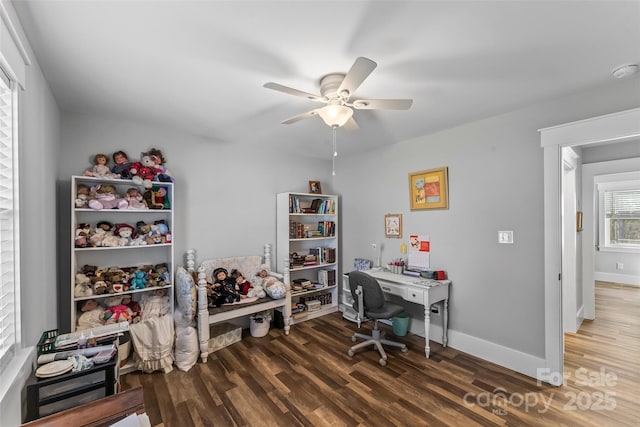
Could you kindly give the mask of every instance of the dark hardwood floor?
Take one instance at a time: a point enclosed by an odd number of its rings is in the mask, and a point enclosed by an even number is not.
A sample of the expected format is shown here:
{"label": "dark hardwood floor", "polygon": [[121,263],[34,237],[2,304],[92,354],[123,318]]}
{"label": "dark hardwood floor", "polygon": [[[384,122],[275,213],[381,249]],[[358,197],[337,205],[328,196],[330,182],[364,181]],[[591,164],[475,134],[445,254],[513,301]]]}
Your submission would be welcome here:
{"label": "dark hardwood floor", "polygon": [[[596,320],[584,322],[578,333],[565,335],[565,386],[536,385],[536,380],[456,350],[431,343],[431,359],[424,358],[424,339],[412,334],[396,339],[409,345],[408,354],[390,348],[388,366],[380,367],[376,351],[363,350],[351,358],[346,354],[356,325],[342,319],[339,313],[294,325],[289,336],[274,328],[263,338],[245,337],[239,342],[210,355],[207,364],[198,363],[186,373],[175,369],[170,374],[156,373],[150,374],[132,373],[121,377],[122,389],[143,385],[146,410],[153,425],[176,426],[545,426],[640,426],[640,289],[597,282],[596,289]],[[392,337],[390,327],[382,326]]]}

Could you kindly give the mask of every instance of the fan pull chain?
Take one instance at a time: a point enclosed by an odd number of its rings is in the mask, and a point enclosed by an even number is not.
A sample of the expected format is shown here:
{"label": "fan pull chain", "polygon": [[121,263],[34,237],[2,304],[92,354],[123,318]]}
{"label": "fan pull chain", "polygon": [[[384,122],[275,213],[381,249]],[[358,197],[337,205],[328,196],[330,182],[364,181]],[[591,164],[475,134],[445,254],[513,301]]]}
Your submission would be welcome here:
{"label": "fan pull chain", "polygon": [[332,176],[335,176],[335,161],[338,154],[337,152],[336,133],[337,126],[332,126],[333,145],[332,166]]}

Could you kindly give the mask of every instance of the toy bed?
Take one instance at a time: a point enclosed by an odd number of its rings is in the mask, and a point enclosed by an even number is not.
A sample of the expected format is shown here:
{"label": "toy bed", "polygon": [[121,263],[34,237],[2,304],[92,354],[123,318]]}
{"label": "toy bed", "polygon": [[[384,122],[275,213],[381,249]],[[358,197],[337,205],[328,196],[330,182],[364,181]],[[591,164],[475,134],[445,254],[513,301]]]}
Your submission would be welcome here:
{"label": "toy bed", "polygon": [[[217,307],[209,307],[206,289],[207,282],[212,283],[212,273],[215,268],[222,267],[230,271],[237,269],[243,273],[248,280],[255,279],[263,264],[271,267],[270,245],[266,244],[263,256],[250,256],[210,259],[201,261],[197,271],[198,276],[197,291],[181,285],[182,280],[178,277],[176,282],[177,290],[178,305],[183,307],[191,305],[196,322],[201,361],[206,364],[209,351],[210,325],[274,309],[281,311],[283,319],[285,335],[289,335],[291,310],[290,272],[285,268],[284,275],[270,270],[270,275],[278,278],[284,283],[286,291],[283,298],[274,299],[269,296],[262,298],[252,299],[248,302],[243,302]],[[187,260],[186,271],[192,275],[195,271],[195,250],[188,250],[186,255]]]}

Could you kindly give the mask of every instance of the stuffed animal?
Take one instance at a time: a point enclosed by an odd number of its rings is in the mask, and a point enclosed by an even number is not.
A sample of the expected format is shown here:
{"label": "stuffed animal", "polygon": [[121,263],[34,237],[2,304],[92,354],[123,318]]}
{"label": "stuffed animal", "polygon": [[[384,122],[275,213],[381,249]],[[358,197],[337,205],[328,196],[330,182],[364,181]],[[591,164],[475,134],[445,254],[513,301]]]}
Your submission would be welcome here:
{"label": "stuffed animal", "polygon": [[96,299],[88,299],[80,302],[80,314],[77,320],[77,330],[84,330],[104,325],[100,319],[105,309],[100,305]]}
{"label": "stuffed animal", "polygon": [[107,232],[102,228],[96,228],[96,229],[89,239],[89,242],[92,247],[99,247],[103,246],[103,241],[107,234]]}
{"label": "stuffed animal", "polygon": [[94,293],[97,295],[101,295],[107,292],[108,290],[108,285],[106,281],[102,280],[97,280],[93,285]]}
{"label": "stuffed animal", "polygon": [[76,298],[83,297],[91,296],[94,292],[91,286],[91,279],[83,273],[76,273],[76,283],[74,289],[74,295]]}
{"label": "stuffed animal", "polygon": [[128,224],[117,224],[115,230],[115,234],[121,239],[120,246],[130,246],[133,239],[132,237],[134,232],[134,227]]}
{"label": "stuffed animal", "polygon": [[166,162],[160,150],[155,148],[151,148],[147,154],[151,157],[154,162],[156,168],[160,169],[162,171],[156,176],[155,180],[161,182],[173,182],[174,180],[167,168],[165,166]]}
{"label": "stuffed animal", "polygon": [[127,321],[131,320],[133,313],[131,309],[127,306],[122,304],[123,296],[115,296],[113,297],[109,297],[104,299],[105,303],[107,307],[99,318],[105,323],[115,323]]}
{"label": "stuffed animal", "polygon": [[126,209],[128,205],[127,201],[119,197],[114,186],[109,184],[104,184],[93,187],[91,193],[94,198],[88,202],[89,207],[94,210],[109,209]]}
{"label": "stuffed animal", "polygon": [[130,290],[140,289],[144,289],[148,281],[147,277],[147,273],[143,271],[136,271],[130,281]]}
{"label": "stuffed animal", "polygon": [[170,204],[168,199],[166,196],[167,192],[166,188],[162,187],[153,186],[152,188],[148,189],[144,192],[143,196],[150,210],[151,209],[170,209]]}
{"label": "stuffed animal", "polygon": [[140,161],[133,163],[130,169],[130,174],[131,172],[133,182],[138,185],[142,185],[146,188],[152,188],[152,181],[160,174],[164,172],[155,166],[155,163],[151,156],[146,153],[142,153]]}

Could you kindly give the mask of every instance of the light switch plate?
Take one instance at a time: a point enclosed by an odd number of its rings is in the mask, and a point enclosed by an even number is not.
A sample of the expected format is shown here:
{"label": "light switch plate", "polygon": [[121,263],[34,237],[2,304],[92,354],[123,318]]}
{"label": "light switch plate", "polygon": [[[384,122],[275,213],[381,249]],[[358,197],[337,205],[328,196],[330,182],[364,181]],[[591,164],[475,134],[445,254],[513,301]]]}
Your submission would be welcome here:
{"label": "light switch plate", "polygon": [[498,242],[502,244],[512,244],[514,243],[513,236],[513,231],[498,231]]}

